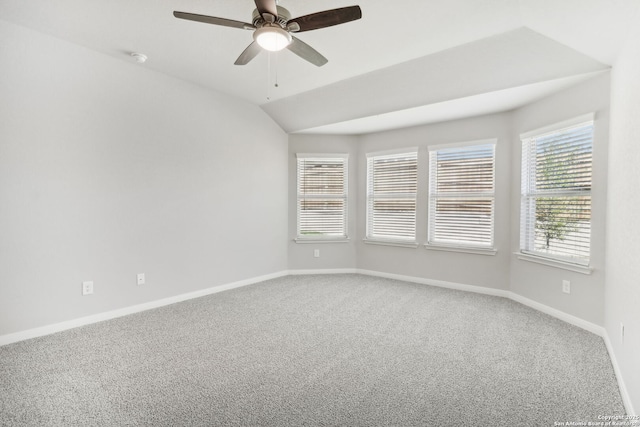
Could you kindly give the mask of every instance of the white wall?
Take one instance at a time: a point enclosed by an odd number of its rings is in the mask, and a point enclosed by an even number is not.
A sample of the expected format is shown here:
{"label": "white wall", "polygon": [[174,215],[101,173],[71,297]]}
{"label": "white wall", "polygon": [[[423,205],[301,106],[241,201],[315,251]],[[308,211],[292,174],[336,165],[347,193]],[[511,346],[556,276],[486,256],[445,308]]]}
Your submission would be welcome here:
{"label": "white wall", "polygon": [[[357,138],[352,136],[306,135],[291,134],[289,138],[289,235],[288,243],[289,270],[339,269],[352,269],[356,267],[356,226],[358,215],[356,201],[357,183],[354,178],[357,174]],[[299,243],[294,242],[297,232],[297,172],[296,153],[345,153],[349,155],[348,168],[348,220],[347,233],[349,238],[348,242]],[[320,249],[320,257],[314,257],[314,249]]]}
{"label": "white wall", "polygon": [[[607,216],[607,261],[605,304],[605,327],[628,392],[628,401],[637,414],[640,409],[640,224],[638,217],[640,206],[640,194],[638,187],[640,179],[640,28],[636,25],[613,68],[611,102],[611,122]],[[621,338],[620,323],[624,324],[625,332],[624,343]]]}
{"label": "white wall", "polygon": [[[588,113],[595,112],[592,182],[592,209],[591,252],[590,263],[593,268],[592,274],[588,275],[538,264],[518,259],[516,255],[512,255],[510,283],[511,291],[530,299],[600,326],[604,324],[604,312],[603,307],[605,272],[605,225],[608,137],[609,125],[609,97],[610,77],[608,72],[597,77],[521,108],[514,112],[512,124],[512,158],[511,221],[511,253],[519,252],[521,144],[519,134],[550,125]],[[571,294],[562,293],[562,279],[571,280]]]}
{"label": "white wall", "polygon": [[[468,119],[390,131],[361,136],[358,145],[358,209],[361,214],[358,218],[357,265],[361,269],[442,281],[508,290],[509,250],[509,205],[510,171],[509,114],[496,114]],[[497,138],[496,155],[495,247],[499,250],[495,256],[428,250],[423,247],[427,240],[428,178],[428,146],[432,145],[479,140]],[[417,239],[420,244],[419,248],[408,248],[368,244],[363,242],[366,232],[366,153],[413,146],[419,147],[419,187],[417,217]]]}
{"label": "white wall", "polygon": [[[0,335],[16,332],[287,269],[287,135],[257,107],[201,88],[30,30],[0,21],[0,194]],[[94,280],[95,295],[81,297],[81,281]],[[138,272],[146,273],[147,285],[136,286]]]}

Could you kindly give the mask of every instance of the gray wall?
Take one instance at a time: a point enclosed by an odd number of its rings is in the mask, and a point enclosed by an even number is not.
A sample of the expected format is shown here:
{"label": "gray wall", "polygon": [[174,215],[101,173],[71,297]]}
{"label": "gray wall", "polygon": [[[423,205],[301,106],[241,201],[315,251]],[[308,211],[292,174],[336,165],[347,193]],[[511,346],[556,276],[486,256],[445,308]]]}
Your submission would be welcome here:
{"label": "gray wall", "polygon": [[[358,146],[358,208],[361,213],[358,223],[358,268],[380,272],[501,289],[508,289],[507,273],[509,266],[509,232],[510,144],[508,138],[509,114],[497,114],[468,119],[365,135],[360,138]],[[496,164],[495,247],[499,250],[495,256],[428,250],[424,248],[427,238],[428,145],[434,145],[478,140],[496,138]],[[420,244],[419,248],[406,248],[367,244],[362,241],[366,233],[366,153],[413,146],[419,147],[419,188],[416,224],[417,239]]]}
{"label": "gray wall", "polygon": [[[636,25],[612,70],[611,133],[609,165],[609,182],[607,212],[607,265],[605,303],[605,327],[629,393],[629,398],[637,414],[640,409],[640,224],[638,220],[640,207],[640,192],[637,187],[640,182],[640,78],[640,28]],[[624,342],[621,337],[620,328],[621,323],[625,327]]]}
{"label": "gray wall", "polygon": [[[469,119],[352,137],[328,135],[290,135],[289,162],[290,219],[289,268],[293,270],[325,268],[356,268],[378,272],[502,289],[508,289],[508,275],[510,254],[509,225],[510,169],[509,114],[497,114]],[[496,194],[496,246],[499,252],[494,256],[427,250],[422,246],[426,241],[428,156],[427,145],[470,141],[497,137]],[[313,249],[307,244],[297,244],[292,241],[295,236],[295,199],[296,171],[295,152],[350,152],[350,189],[349,193],[350,243],[320,244],[321,258],[313,259]],[[366,153],[415,146],[419,147],[419,183],[421,191],[418,197],[417,222],[417,237],[421,245],[417,248],[409,248],[368,244],[364,243],[366,220]]]}
{"label": "gray wall", "polygon": [[[0,335],[11,333],[287,269],[287,135],[257,107],[148,70],[27,29],[0,21],[0,179]],[[81,281],[94,280],[95,295],[81,297]],[[136,286],[136,273],[146,272],[147,285]]]}
{"label": "gray wall", "polygon": [[[519,134],[589,113],[595,112],[592,182],[591,265],[594,271],[589,275],[538,264],[518,259],[516,255],[512,255],[510,283],[512,292],[598,325],[604,325],[605,237],[605,222],[607,198],[607,158],[609,134],[609,105],[610,77],[609,72],[519,109],[514,112],[512,124],[512,179],[514,183],[511,192],[512,198],[511,213],[512,239],[511,252],[515,253],[519,251],[521,144],[519,138]],[[571,280],[571,294],[562,293],[562,280]]]}

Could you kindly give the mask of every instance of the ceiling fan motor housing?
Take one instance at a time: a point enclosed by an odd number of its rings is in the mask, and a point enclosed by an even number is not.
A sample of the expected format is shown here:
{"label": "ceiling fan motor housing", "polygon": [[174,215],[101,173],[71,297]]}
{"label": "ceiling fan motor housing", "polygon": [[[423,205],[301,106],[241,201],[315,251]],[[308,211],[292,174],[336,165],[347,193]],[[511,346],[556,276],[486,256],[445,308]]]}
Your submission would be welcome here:
{"label": "ceiling fan motor housing", "polygon": [[[275,19],[274,23],[278,25],[284,29],[287,23],[291,19],[291,15],[289,11],[283,7],[278,5],[277,8],[278,15]],[[263,17],[262,17],[256,8],[253,12],[252,24],[256,27],[259,28],[267,23]]]}

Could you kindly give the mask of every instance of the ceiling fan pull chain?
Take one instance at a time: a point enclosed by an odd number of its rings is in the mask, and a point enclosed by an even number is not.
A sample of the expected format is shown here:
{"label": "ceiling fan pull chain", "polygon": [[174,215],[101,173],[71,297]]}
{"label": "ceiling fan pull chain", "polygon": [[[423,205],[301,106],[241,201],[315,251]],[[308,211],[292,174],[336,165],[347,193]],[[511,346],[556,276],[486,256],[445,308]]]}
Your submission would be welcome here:
{"label": "ceiling fan pull chain", "polygon": [[267,51],[267,100],[270,100],[271,82],[271,57],[272,53]]}
{"label": "ceiling fan pull chain", "polygon": [[274,65],[275,71],[275,82],[274,87],[277,88],[279,87],[278,82],[278,54],[276,51],[275,56],[275,67]]}

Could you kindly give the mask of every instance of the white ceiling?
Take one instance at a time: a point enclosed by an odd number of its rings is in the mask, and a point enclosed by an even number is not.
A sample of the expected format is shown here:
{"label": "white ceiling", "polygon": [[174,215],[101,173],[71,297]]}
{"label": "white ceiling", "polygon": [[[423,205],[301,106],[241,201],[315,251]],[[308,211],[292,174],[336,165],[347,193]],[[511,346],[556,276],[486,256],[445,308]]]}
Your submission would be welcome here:
{"label": "white ceiling", "polygon": [[252,40],[252,32],[176,19],[171,13],[176,10],[250,22],[255,4],[250,0],[0,0],[0,18],[72,42],[125,61],[133,61],[130,52],[142,52],[150,58],[143,66],[221,92],[236,96],[260,106],[288,132],[362,133],[511,109],[538,97],[561,89],[605,69],[613,63],[640,6],[639,0],[438,0],[326,0],[322,1],[284,0],[280,2],[294,17],[328,9],[359,4],[362,9],[363,19],[342,25],[298,34],[299,38],[312,46],[329,59],[329,63],[318,68],[287,51],[269,55],[264,52],[246,66],[236,66],[232,63]]}

